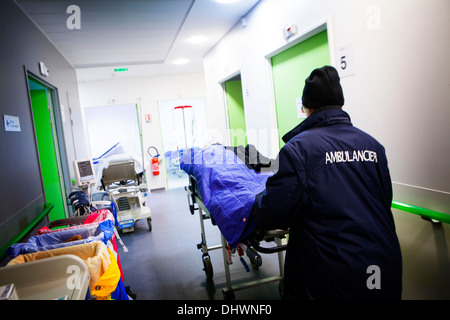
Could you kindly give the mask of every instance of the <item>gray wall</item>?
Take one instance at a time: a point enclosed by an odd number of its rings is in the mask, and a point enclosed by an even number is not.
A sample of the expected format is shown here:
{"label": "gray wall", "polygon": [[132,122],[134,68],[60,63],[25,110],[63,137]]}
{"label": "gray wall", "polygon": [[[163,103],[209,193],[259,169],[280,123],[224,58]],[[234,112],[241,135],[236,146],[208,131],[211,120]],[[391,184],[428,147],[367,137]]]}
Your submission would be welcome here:
{"label": "gray wall", "polygon": [[[204,63],[208,109],[208,123],[221,130],[225,130],[223,89],[218,82],[239,71],[242,77],[247,131],[254,130],[259,133],[248,139],[263,153],[275,157],[278,152],[277,136],[272,137],[272,146],[268,146],[266,137],[257,130],[276,127],[270,63],[266,59],[274,53],[286,48],[287,44],[283,37],[282,28],[287,24],[296,24],[300,36],[323,23],[327,18],[330,53],[339,58],[338,47],[351,43],[356,75],[341,78],[345,99],[344,110],[348,111],[354,125],[372,135],[385,146],[393,182],[394,200],[450,214],[450,172],[449,168],[450,146],[449,142],[450,116],[450,61],[448,55],[450,39],[447,34],[450,27],[450,2],[446,0],[358,0],[323,0],[319,1],[303,0],[265,0],[260,2],[246,18],[246,25],[238,24],[205,56]],[[449,257],[450,224],[434,225],[413,214],[393,210],[403,254],[405,299],[446,299],[450,298]],[[373,12],[379,12],[380,25],[374,28],[372,23],[375,16]],[[338,59],[332,59],[331,63],[338,67]]]}
{"label": "gray wall", "polygon": [[403,300],[450,300],[450,225],[444,223],[436,224],[423,220],[420,216],[393,209],[393,213],[402,252],[403,264]]}
{"label": "gray wall", "polygon": [[[50,70],[50,76],[44,79],[58,88],[60,102],[64,107],[66,121],[63,125],[69,162],[76,158],[72,140],[69,110],[69,104],[73,111],[80,110],[75,70],[11,0],[2,0],[0,6],[0,39],[1,43],[0,56],[0,105],[1,115],[7,114],[20,117],[21,133],[5,132],[2,119],[0,130],[0,247],[21,230],[41,211],[44,199],[29,103],[24,65],[33,73],[39,74],[38,62],[43,61]],[[435,225],[424,221],[418,216],[394,210],[394,215],[403,252],[404,278],[404,299],[450,299],[450,251],[450,225]],[[404,127],[415,132],[422,139],[418,142],[411,142],[408,151],[420,146],[441,149],[448,155],[447,129],[440,133],[440,128],[448,128],[448,94],[442,92],[448,89],[448,77],[437,81],[432,77],[423,77],[419,79],[428,85],[423,88],[439,86],[443,102],[431,104],[425,100],[420,102],[421,109],[417,108],[410,115],[420,116],[424,121],[407,121],[412,125]],[[414,198],[420,198],[422,206],[444,211],[448,206],[448,195],[443,195],[444,199],[438,199],[435,192],[425,198],[422,191],[418,197],[406,186],[400,186],[406,190],[396,190],[402,201],[414,203]],[[425,187],[448,191],[448,162],[442,164],[425,162],[427,169],[431,169],[435,174],[417,184]],[[406,167],[402,170],[396,169],[393,177],[399,181],[422,172],[426,175],[428,170]],[[441,153],[417,151],[414,155],[421,159]],[[390,141],[390,136],[380,134],[391,150],[395,152],[395,143]],[[448,57],[445,61],[439,75],[448,74]],[[400,140],[407,136],[408,132],[401,132],[395,139]],[[392,161],[393,168],[403,168],[399,161]],[[437,126],[433,120],[440,116],[442,124]],[[432,52],[433,48],[428,46],[420,52]],[[409,93],[418,94],[412,89],[404,96],[411,100]],[[84,139],[81,132],[76,134],[76,139]],[[413,37],[414,47],[418,43],[418,39]],[[281,8],[278,4],[272,1],[275,8]],[[385,110],[387,118],[392,110]],[[447,157],[434,157],[445,161]],[[440,171],[442,175],[439,179],[435,179]],[[258,34],[268,34],[258,29]],[[438,132],[433,135],[428,129]],[[338,39],[340,43],[347,39]],[[441,111],[436,114],[436,108]],[[430,205],[424,202],[430,200]]]}
{"label": "gray wall", "polygon": [[[41,180],[39,163],[27,87],[27,78],[24,70],[24,66],[32,73],[39,75],[38,61],[43,61],[50,71],[50,76],[42,78],[58,89],[59,97],[66,120],[63,124],[68,158],[73,160],[75,153],[72,142],[70,117],[68,107],[79,109],[78,91],[75,70],[38,29],[32,23],[12,0],[1,1],[0,8],[0,19],[1,23],[0,34],[1,49],[0,54],[0,109],[2,117],[0,132],[0,201],[1,205],[0,216],[0,247],[4,246],[9,240],[24,228],[40,213],[45,202]],[[6,132],[3,123],[4,114],[20,117],[21,132]]]}
{"label": "gray wall", "polygon": [[[267,128],[275,130],[277,125],[274,105],[272,77],[270,62],[267,58],[295,43],[295,37],[287,42],[283,37],[282,29],[285,24],[297,24],[298,36],[305,34],[327,21],[331,63],[339,68],[340,46],[351,45],[352,56],[354,75],[341,78],[345,99],[344,110],[348,112],[354,125],[372,135],[386,148],[393,184],[395,200],[433,210],[450,214],[450,172],[448,162],[450,155],[449,133],[450,123],[450,61],[448,57],[450,38],[447,34],[450,27],[450,6],[448,0],[359,0],[323,0],[319,1],[299,0],[265,0],[260,2],[246,18],[246,25],[238,24],[205,56],[204,63],[208,109],[208,124],[215,129],[226,130],[226,122],[223,90],[219,83],[239,70],[242,80],[247,132],[255,132],[247,140],[264,154],[274,158],[278,152],[278,137],[267,132]],[[295,109],[295,100],[290,106]]]}

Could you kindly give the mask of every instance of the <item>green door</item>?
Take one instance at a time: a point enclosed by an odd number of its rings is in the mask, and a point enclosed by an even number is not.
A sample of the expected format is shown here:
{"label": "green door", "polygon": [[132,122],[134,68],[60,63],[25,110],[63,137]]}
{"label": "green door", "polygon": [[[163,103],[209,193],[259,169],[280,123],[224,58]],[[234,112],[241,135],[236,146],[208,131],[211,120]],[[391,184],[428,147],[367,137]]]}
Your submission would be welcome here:
{"label": "green door", "polygon": [[30,92],[36,136],[38,148],[46,202],[54,204],[54,208],[49,215],[49,221],[66,218],[63,192],[61,182],[58,166],[57,146],[54,137],[54,129],[52,123],[51,115],[48,103],[48,92],[46,88],[35,82],[30,79]]}
{"label": "green door", "polygon": [[230,136],[231,142],[231,146],[237,146],[241,145],[246,146],[247,144],[245,117],[243,101],[242,86],[240,78],[239,80],[230,80],[225,83],[225,88],[227,101],[229,122]]}
{"label": "green door", "polygon": [[297,108],[296,99],[301,98],[305,80],[310,74],[312,70],[330,64],[329,50],[328,45],[327,32],[326,30],[305,41],[300,43],[277,55],[272,58],[273,78],[276,108],[277,122],[279,133],[279,144],[280,148],[285,144],[282,140],[283,135],[287,133],[296,126],[304,119],[297,118]]}

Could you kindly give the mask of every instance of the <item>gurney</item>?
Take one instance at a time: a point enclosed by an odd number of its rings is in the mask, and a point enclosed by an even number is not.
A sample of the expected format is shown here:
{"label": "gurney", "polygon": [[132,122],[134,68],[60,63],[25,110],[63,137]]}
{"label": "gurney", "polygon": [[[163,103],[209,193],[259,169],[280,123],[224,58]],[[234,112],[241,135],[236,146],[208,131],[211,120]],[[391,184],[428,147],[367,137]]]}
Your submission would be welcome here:
{"label": "gurney", "polygon": [[[282,292],[284,269],[284,260],[283,253],[287,246],[281,241],[287,236],[288,230],[280,230],[260,231],[255,228],[256,224],[250,215],[255,199],[255,195],[265,189],[265,182],[270,175],[258,174],[253,170],[249,169],[235,154],[221,145],[213,145],[199,151],[192,150],[181,159],[180,167],[189,175],[189,184],[185,189],[187,193],[190,212],[194,214],[198,210],[200,219],[201,233],[201,243],[196,246],[201,250],[204,269],[207,279],[213,279],[213,269],[209,253],[210,250],[222,249],[227,286],[223,293],[225,299],[234,299],[236,291],[277,281],[280,281],[280,293]],[[279,275],[232,286],[229,266],[232,262],[232,255],[235,251],[239,254],[240,260],[249,272],[248,267],[243,259],[244,251],[250,260],[253,269],[258,269],[262,264],[262,259],[259,253],[271,254],[277,252],[279,265]],[[209,218],[221,231],[221,245],[207,246],[204,223]],[[262,246],[261,242],[276,243],[271,246]]]}

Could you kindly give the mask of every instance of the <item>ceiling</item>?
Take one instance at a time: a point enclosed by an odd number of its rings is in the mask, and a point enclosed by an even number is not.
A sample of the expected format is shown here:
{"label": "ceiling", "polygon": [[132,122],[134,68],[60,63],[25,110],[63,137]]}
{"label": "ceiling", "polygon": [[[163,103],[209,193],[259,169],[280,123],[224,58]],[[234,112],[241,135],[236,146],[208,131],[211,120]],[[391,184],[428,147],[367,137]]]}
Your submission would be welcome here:
{"label": "ceiling", "polygon": [[[261,0],[226,0],[231,3],[223,3],[224,0],[75,0],[14,0],[22,10],[76,69],[79,82],[111,78],[203,72],[203,56]],[[74,4],[79,7],[79,16],[69,7]],[[127,71],[115,72],[118,68],[127,69]],[[204,40],[193,43],[188,40]]]}

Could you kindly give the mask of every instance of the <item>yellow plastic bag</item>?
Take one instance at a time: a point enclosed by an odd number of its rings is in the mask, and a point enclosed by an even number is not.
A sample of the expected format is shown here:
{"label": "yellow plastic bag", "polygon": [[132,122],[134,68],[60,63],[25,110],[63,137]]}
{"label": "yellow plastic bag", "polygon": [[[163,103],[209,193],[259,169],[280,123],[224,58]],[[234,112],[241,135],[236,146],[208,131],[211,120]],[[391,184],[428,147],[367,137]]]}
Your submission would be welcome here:
{"label": "yellow plastic bag", "polygon": [[93,286],[91,289],[91,295],[95,295],[97,298],[97,300],[107,300],[111,298],[111,293],[116,290],[116,288],[121,277],[121,273],[114,255],[108,247],[110,263],[108,268]]}

